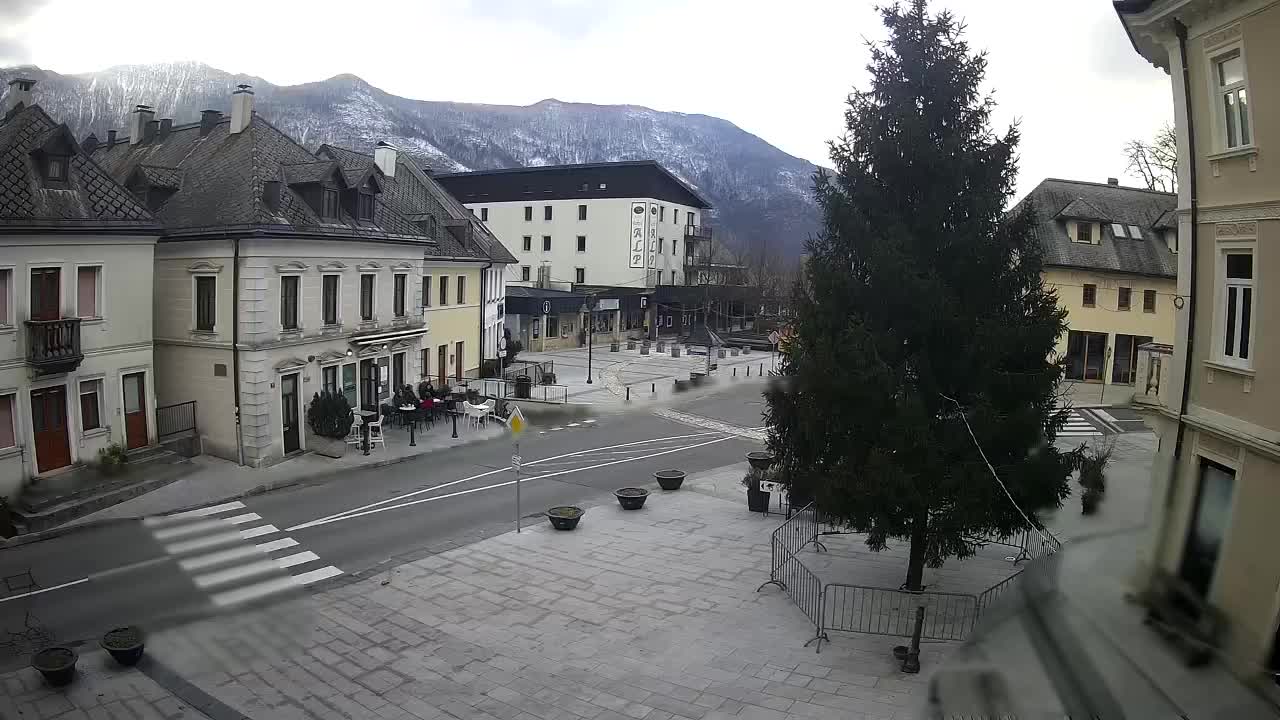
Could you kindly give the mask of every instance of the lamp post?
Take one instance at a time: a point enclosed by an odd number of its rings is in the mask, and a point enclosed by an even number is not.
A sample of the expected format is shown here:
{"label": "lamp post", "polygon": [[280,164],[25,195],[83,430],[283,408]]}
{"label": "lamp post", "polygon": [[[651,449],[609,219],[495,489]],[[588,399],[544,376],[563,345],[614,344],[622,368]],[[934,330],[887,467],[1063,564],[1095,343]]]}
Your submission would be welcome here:
{"label": "lamp post", "polygon": [[588,315],[587,329],[588,349],[588,369],[587,384],[592,384],[592,355],[594,324],[594,299],[593,297],[583,303],[580,310]]}

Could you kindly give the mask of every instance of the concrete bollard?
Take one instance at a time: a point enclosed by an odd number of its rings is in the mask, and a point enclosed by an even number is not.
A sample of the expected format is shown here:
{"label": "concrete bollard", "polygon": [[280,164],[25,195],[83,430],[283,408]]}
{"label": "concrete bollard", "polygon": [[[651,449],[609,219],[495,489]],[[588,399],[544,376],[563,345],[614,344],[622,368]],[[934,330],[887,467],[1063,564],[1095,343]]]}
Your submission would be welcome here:
{"label": "concrete bollard", "polygon": [[733,369],[733,377],[736,377],[736,372],[737,368],[735,366]]}
{"label": "concrete bollard", "polygon": [[738,356],[740,352],[739,348],[735,347],[734,347],[730,349],[731,354],[734,358]]}
{"label": "concrete bollard", "polygon": [[746,368],[746,377],[750,377],[751,375],[750,371],[750,367],[749,364]]}
{"label": "concrete bollard", "polygon": [[626,386],[626,401],[629,402],[630,398],[630,386]]}

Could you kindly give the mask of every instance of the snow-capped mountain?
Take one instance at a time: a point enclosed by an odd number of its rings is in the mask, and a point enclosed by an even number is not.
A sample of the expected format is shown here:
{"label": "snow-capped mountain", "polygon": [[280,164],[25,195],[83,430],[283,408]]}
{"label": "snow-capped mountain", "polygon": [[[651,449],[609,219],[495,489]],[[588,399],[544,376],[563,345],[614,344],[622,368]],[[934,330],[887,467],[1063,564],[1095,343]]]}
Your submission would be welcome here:
{"label": "snow-capped mountain", "polygon": [[721,236],[740,247],[766,247],[790,256],[799,253],[804,239],[816,229],[818,214],[810,190],[815,165],[787,154],[725,120],[703,115],[661,112],[638,106],[596,105],[546,100],[526,107],[412,100],[387,93],[350,74],[318,82],[279,87],[257,77],[231,74],[196,62],[113,67],[99,72],[65,76],[30,66],[0,69],[0,90],[14,77],[29,76],[39,81],[34,92],[38,103],[56,119],[67,123],[79,139],[93,132],[102,140],[110,128],[126,134],[128,112],[137,104],[152,105],[160,118],[173,118],[176,124],[198,120],[200,110],[211,108],[229,112],[231,92],[239,82],[253,85],[258,113],[312,149],[325,142],[368,151],[378,139],[391,142],[439,172],[475,169],[641,159],[655,159],[707,197],[716,207],[714,221]]}

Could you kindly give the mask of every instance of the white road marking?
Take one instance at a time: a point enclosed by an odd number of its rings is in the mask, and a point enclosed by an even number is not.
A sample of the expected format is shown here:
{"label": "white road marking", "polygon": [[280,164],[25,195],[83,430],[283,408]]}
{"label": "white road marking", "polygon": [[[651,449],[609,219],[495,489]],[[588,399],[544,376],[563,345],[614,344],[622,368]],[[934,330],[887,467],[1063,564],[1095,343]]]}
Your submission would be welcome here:
{"label": "white road marking", "polygon": [[245,539],[250,539],[279,532],[278,528],[273,525],[269,524],[238,532]]}
{"label": "white road marking", "polygon": [[594,419],[587,419],[583,421],[583,422],[587,424],[591,424],[596,422],[596,420]]}
{"label": "white road marking", "polygon": [[148,527],[165,524],[176,521],[216,514],[245,507],[244,503],[237,501],[222,504],[168,515],[144,518],[143,524]]}
{"label": "white road marking", "polygon": [[343,572],[337,568],[332,566],[328,566],[296,576],[291,576],[294,581],[300,585],[306,585],[343,574]]}
{"label": "white road marking", "polygon": [[214,530],[226,528],[225,521],[213,519],[154,530],[152,534],[159,541],[166,541],[190,535],[194,535]]}
{"label": "white road marking", "polygon": [[234,605],[262,598],[280,592],[296,588],[298,585],[293,576],[284,576],[212,595],[211,600],[216,606],[225,606]]}
{"label": "white road marking", "polygon": [[239,547],[181,560],[178,565],[185,571],[189,572],[206,568],[247,557],[254,557],[263,554],[257,547],[249,545]]}
{"label": "white road marking", "polygon": [[0,598],[0,603],[15,600],[69,587],[84,583],[89,581],[88,577],[46,588],[43,588],[15,595]]}
{"label": "white road marking", "polygon": [[255,513],[246,513],[244,514],[235,516],[230,518],[226,518],[225,522],[236,525],[243,524],[253,521],[262,519],[261,516]]}
{"label": "white road marking", "polygon": [[568,427],[577,427],[581,424],[575,422],[573,423],[568,424]]}
{"label": "white road marking", "polygon": [[297,541],[291,538],[286,537],[277,540],[255,546],[256,549],[262,552],[272,552],[298,545]]}
{"label": "white road marking", "polygon": [[276,559],[275,562],[280,568],[285,569],[308,562],[319,560],[319,558],[314,552],[308,551],[304,551],[285,557]]}
{"label": "white road marking", "polygon": [[[510,471],[511,467],[507,466],[464,478],[421,489],[399,496],[379,501],[311,521],[286,528],[285,533],[320,525],[349,514],[401,501],[407,498],[489,476]],[[523,467],[528,467],[566,458],[602,451],[664,441],[703,437],[721,434],[713,432],[701,432],[684,435],[664,437],[600,447],[572,452],[524,463]]]}
{"label": "white road marking", "polygon": [[268,573],[278,571],[280,567],[270,558],[251,563],[247,563],[223,570],[196,576],[193,579],[198,588],[207,589]]}
{"label": "white road marking", "polygon": [[1108,422],[1113,423],[1117,422],[1116,418],[1104,410],[1099,409],[1095,409],[1093,412],[1095,413],[1104,420]]}
{"label": "white road marking", "polygon": [[[399,504],[356,512],[327,519],[313,521],[288,529],[291,530],[309,528],[387,511],[400,509],[416,505],[513,485],[516,480],[503,482],[442,495],[419,499]],[[594,465],[527,477],[521,480],[526,483],[535,480],[555,477],[581,471],[599,468],[640,459],[645,459],[721,442],[738,437],[729,435],[701,443],[633,458],[624,458]]]}
{"label": "white road marking", "polygon": [[164,546],[165,551],[171,555],[179,555],[238,542],[242,539],[240,532],[234,532],[216,534]]}

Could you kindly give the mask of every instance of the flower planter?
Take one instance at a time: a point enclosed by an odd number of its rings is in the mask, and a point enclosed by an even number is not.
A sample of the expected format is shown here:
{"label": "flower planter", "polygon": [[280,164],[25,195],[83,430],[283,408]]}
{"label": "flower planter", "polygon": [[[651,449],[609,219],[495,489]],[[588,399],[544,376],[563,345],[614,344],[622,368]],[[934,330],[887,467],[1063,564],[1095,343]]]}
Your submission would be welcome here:
{"label": "flower planter", "polygon": [[620,352],[620,343],[616,342],[610,342],[610,352]]}
{"label": "flower planter", "polygon": [[741,351],[737,348],[735,347],[730,349],[731,356],[735,357],[739,355]]}
{"label": "flower planter", "polygon": [[138,627],[127,626],[113,629],[104,634],[100,641],[100,646],[109,653],[115,661],[124,666],[133,666],[141,659],[145,646],[143,633]]}
{"label": "flower planter", "polygon": [[75,665],[79,655],[72,649],[65,647],[51,647],[40,651],[34,655],[31,661],[31,666],[40,672],[48,684],[55,687],[67,685],[72,681],[75,673]]}
{"label": "flower planter", "polygon": [[751,352],[751,348],[748,346],[744,346],[742,350],[742,354],[745,355],[749,355]]}
{"label": "flower planter", "polygon": [[666,341],[658,341],[656,348],[657,352],[661,353],[666,351]]}
{"label": "flower planter", "polygon": [[722,359],[726,357],[726,350],[722,348],[721,348],[717,350],[717,356]]}
{"label": "flower planter", "polygon": [[345,455],[347,448],[347,444],[345,439],[336,439],[318,435],[310,434],[307,439],[309,448],[319,455],[332,458],[340,458]]}
{"label": "flower planter", "polygon": [[640,351],[640,355],[650,355],[650,348],[647,344],[641,346]]}
{"label": "flower planter", "polygon": [[747,490],[748,506],[750,512],[767,512],[770,501],[770,493],[749,486]]}
{"label": "flower planter", "polygon": [[673,358],[677,358],[681,357],[681,349],[674,345],[671,349],[671,355]]}
{"label": "flower planter", "polygon": [[636,348],[636,342],[630,339],[627,343],[627,350],[635,350]]}
{"label": "flower planter", "polygon": [[1101,495],[1099,492],[1086,490],[1081,498],[1082,510],[1082,514],[1087,515],[1094,515],[1097,511]]}
{"label": "flower planter", "polygon": [[643,507],[649,495],[648,491],[642,488],[627,487],[616,490],[614,494],[620,505],[623,510],[637,510]]}
{"label": "flower planter", "polygon": [[774,457],[771,453],[763,451],[754,451],[746,454],[746,458],[752,468],[763,471],[771,467],[774,461]]}
{"label": "flower planter", "polygon": [[97,464],[97,468],[100,475],[107,477],[113,477],[118,476],[124,473],[126,467],[124,463],[108,462],[102,462]]}
{"label": "flower planter", "polygon": [[568,531],[576,528],[584,512],[580,507],[572,506],[560,506],[553,507],[545,512],[551,524],[555,529]]}
{"label": "flower planter", "polygon": [[663,470],[654,473],[654,476],[662,490],[667,491],[679,490],[686,476],[685,471],[675,470]]}

